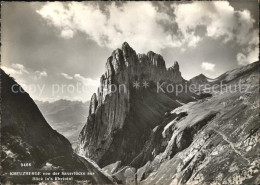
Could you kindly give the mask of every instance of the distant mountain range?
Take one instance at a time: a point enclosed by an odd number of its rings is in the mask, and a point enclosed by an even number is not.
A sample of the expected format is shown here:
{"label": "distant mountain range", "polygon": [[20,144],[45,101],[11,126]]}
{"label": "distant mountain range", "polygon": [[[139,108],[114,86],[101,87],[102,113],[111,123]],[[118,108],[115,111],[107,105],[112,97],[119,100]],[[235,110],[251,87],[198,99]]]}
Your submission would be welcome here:
{"label": "distant mountain range", "polygon": [[73,147],[73,149],[76,145],[79,135],[80,132],[86,122],[88,114],[89,106],[89,101],[86,102],[65,100],[66,99],[62,99],[52,102],[48,102],[38,101],[36,100],[35,102],[48,123],[56,130],[67,138],[71,143]]}

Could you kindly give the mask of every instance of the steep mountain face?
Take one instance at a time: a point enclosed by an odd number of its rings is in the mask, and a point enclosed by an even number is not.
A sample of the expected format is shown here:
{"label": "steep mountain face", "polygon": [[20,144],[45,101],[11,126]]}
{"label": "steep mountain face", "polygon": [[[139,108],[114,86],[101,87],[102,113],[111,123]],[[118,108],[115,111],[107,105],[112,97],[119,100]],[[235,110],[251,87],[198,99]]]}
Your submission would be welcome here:
{"label": "steep mountain face", "polygon": [[[4,71],[0,70],[1,74],[1,156],[1,172],[2,170],[1,178],[2,176],[1,183],[5,184],[18,183],[24,184],[31,183],[35,183],[30,176],[10,176],[8,172],[21,171],[55,171],[60,170],[92,172],[93,176],[88,175],[75,177],[74,180],[87,180],[93,183],[111,183],[111,181],[90,163],[83,158],[78,156],[74,153],[68,140],[56,131],[51,128],[42,115],[36,105],[27,93],[22,93],[19,89],[24,90],[10,76],[6,75]],[[31,163],[31,167],[22,167],[20,163]]]}
{"label": "steep mountain face", "polygon": [[89,107],[89,101],[88,101],[84,103],[79,101],[74,101],[64,100],[63,99],[53,102],[46,102],[38,101],[34,102],[36,103],[47,122],[56,130],[63,135],[69,140],[72,145],[73,148],[75,148],[77,144],[79,134],[83,127],[87,119]]}
{"label": "steep mountain face", "polygon": [[164,113],[185,103],[189,102],[199,97],[195,94],[188,92],[184,92],[177,96],[173,93],[158,91],[158,84],[165,81],[172,84],[183,84],[187,81],[183,79],[179,70],[179,66],[177,62],[170,68],[167,69],[163,57],[151,51],[146,54],[137,54],[127,43],[123,43],[122,48],[114,51],[107,61],[105,74],[101,77],[100,82],[101,86],[91,99],[88,119],[86,124],[80,134],[79,141],[80,142],[76,150],[81,155],[86,156],[97,162],[100,166],[104,166],[120,160],[123,165],[130,164],[135,157],[142,149],[149,136],[151,130],[162,121]]}
{"label": "steep mountain face", "polygon": [[150,137],[141,151],[136,157],[130,165],[126,166],[122,165],[120,161],[105,167],[104,170],[111,174],[120,182],[127,184],[132,184],[136,183],[141,184],[259,184],[260,180],[260,131],[259,108],[259,61],[249,65],[227,72],[210,83],[212,85],[210,93],[214,96],[185,104],[183,106],[173,109],[162,122],[151,131]]}

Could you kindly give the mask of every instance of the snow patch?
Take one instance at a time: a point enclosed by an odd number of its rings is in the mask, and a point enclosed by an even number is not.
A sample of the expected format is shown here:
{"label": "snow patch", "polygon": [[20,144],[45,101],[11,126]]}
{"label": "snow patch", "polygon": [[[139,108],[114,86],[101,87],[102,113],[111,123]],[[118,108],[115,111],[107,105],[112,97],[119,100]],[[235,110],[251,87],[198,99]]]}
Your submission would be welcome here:
{"label": "snow patch", "polygon": [[47,162],[46,165],[48,167],[52,167],[52,164]]}
{"label": "snow patch", "polygon": [[153,128],[153,132],[157,132],[156,131],[158,128],[158,126],[157,126]]}
{"label": "snow patch", "polygon": [[15,154],[10,150],[6,150],[5,152],[7,156],[11,158],[15,158]]}
{"label": "snow patch", "polygon": [[182,106],[177,108],[172,111],[171,110],[171,114],[175,114],[173,113],[178,114],[182,112],[187,112],[188,114],[188,111],[192,105],[196,103],[197,102],[190,102],[186,104],[185,104]]}
{"label": "snow patch", "polygon": [[162,134],[163,138],[167,137],[166,136],[165,132],[170,128],[168,127],[170,127],[176,122],[176,118],[170,122],[165,126],[163,131]]}

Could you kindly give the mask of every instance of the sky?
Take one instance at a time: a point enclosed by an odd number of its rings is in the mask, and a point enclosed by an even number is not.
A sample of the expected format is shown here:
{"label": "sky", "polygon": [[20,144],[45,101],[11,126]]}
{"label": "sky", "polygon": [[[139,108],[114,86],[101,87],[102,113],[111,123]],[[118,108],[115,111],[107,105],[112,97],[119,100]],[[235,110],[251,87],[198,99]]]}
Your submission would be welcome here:
{"label": "sky", "polygon": [[245,2],[240,0],[229,2],[225,1],[203,2],[113,2],[2,2],[2,49],[1,68],[16,79],[22,86],[31,95],[33,99],[45,101],[54,101],[60,99],[87,101],[97,89],[100,77],[105,71],[105,64],[112,51],[120,47],[125,40],[137,53],[146,53],[151,50],[163,56],[167,67],[171,67],[175,60],[179,62],[181,74],[187,80],[202,73],[210,78],[214,78],[229,70],[257,61],[259,52],[258,19],[258,2],[249,0]]}

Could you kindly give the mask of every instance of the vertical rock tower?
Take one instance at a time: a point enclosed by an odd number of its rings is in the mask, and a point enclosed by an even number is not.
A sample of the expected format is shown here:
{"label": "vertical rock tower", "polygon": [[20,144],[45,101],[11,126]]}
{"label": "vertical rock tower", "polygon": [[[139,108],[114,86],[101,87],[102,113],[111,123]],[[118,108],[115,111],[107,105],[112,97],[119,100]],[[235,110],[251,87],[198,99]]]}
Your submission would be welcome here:
{"label": "vertical rock tower", "polygon": [[[76,150],[79,154],[90,158],[97,162],[102,167],[119,160],[124,164],[129,164],[142,148],[148,137],[150,132],[162,118],[165,112],[180,105],[174,100],[175,96],[162,93],[157,93],[156,86],[157,82],[167,81],[173,83],[185,83],[179,70],[179,66],[176,61],[172,67],[167,69],[164,60],[162,56],[151,51],[146,54],[138,54],[130,47],[128,43],[124,42],[121,49],[116,49],[107,60],[106,65],[106,72],[100,77],[100,86],[97,92],[92,96],[90,106],[88,119],[86,124],[82,130],[79,137],[79,144]],[[189,96],[185,95],[181,97],[185,102],[193,100]],[[149,87],[142,87],[143,82],[147,82]],[[134,82],[139,83],[140,87],[133,87]]]}

